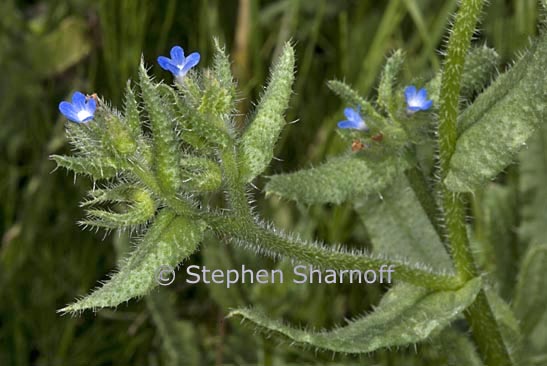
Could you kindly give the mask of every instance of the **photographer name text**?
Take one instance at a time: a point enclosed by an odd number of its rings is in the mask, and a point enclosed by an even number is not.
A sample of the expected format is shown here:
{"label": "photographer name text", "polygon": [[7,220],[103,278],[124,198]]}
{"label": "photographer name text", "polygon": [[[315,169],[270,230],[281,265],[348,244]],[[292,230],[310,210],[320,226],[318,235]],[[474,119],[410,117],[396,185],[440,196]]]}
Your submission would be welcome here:
{"label": "photographer name text", "polygon": [[287,280],[297,284],[315,283],[318,284],[339,284],[344,283],[359,284],[385,283],[390,284],[392,281],[392,275],[395,271],[395,266],[385,264],[376,269],[369,269],[364,271],[356,269],[341,270],[325,269],[317,269],[311,266],[299,265],[294,266],[287,277],[285,271],[280,269],[261,269],[257,270],[248,268],[243,264],[240,269],[210,269],[205,266],[191,265],[186,267],[186,276],[185,281],[189,284],[196,284],[201,283],[208,284],[218,284],[223,285],[228,288],[239,283],[246,284],[250,283],[267,284],[283,283]]}

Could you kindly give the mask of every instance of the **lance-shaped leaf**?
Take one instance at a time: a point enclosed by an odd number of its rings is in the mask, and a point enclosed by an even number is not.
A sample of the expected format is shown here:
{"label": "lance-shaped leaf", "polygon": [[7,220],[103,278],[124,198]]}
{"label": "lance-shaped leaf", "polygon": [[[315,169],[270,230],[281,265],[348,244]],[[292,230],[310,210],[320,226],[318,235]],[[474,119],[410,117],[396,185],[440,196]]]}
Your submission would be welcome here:
{"label": "lance-shaped leaf", "polygon": [[117,173],[119,168],[117,163],[112,159],[103,158],[101,159],[95,159],[91,157],[53,155],[50,158],[56,162],[58,167],[62,167],[68,170],[70,170],[77,174],[81,174],[90,176],[97,180],[110,178],[115,176]]}
{"label": "lance-shaped leaf", "polygon": [[496,71],[496,68],[499,62],[499,56],[495,50],[485,45],[480,47],[474,47],[470,49],[466,58],[464,66],[464,70],[462,75],[460,95],[465,98],[470,98],[474,95],[482,90],[491,80]]}
{"label": "lance-shaped leaf", "polygon": [[126,92],[124,96],[124,116],[126,122],[130,128],[132,133],[135,140],[138,140],[141,136],[142,131],[140,115],[139,109],[139,105],[136,99],[135,94],[131,86],[131,82],[128,80],[126,87]]}
{"label": "lance-shaped leaf", "polygon": [[[461,88],[460,93],[461,97],[468,100],[476,94],[484,89],[491,81],[496,72],[496,68],[499,62],[499,56],[494,49],[484,46],[479,47],[474,47],[469,50],[465,62],[461,82]],[[426,88],[435,105],[439,105],[439,97],[442,78],[442,69],[434,78],[427,83]],[[471,121],[460,119],[458,122],[458,130],[461,132],[470,125]],[[504,75],[498,79],[505,77]]]}
{"label": "lance-shaped leaf", "polygon": [[153,166],[159,184],[162,190],[168,194],[172,194],[176,192],[180,186],[179,154],[178,141],[175,130],[174,113],[170,103],[166,103],[162,97],[155,84],[151,81],[141,60],[141,64],[139,72],[141,89],[145,107],[149,117],[152,132],[153,150]]}
{"label": "lance-shaped leaf", "polygon": [[225,114],[232,112],[234,105],[234,101],[236,97],[236,86],[231,71],[231,64],[229,59],[225,52],[224,48],[220,46],[217,39],[214,39],[215,51],[212,70],[214,78],[219,84],[221,89],[223,92],[218,103],[218,104],[224,107],[218,109],[218,113]]}
{"label": "lance-shaped leaf", "polygon": [[332,80],[327,83],[328,87],[341,98],[345,105],[350,106],[362,108],[363,114],[367,119],[367,125],[370,127],[374,127],[381,128],[385,126],[384,118],[380,115],[372,105],[372,104],[360,96],[358,92],[353,89],[348,85],[341,81],[336,80]]}
{"label": "lance-shaped leaf", "polygon": [[438,365],[450,365],[483,366],[484,365],[474,345],[468,336],[450,328],[443,331],[436,339],[434,345],[435,350],[439,355]]}
{"label": "lance-shaped leaf", "polygon": [[201,192],[214,191],[220,188],[222,181],[221,169],[217,163],[207,158],[191,156],[188,155],[183,157],[180,161],[182,174],[185,184],[184,188],[187,188]]}
{"label": "lance-shaped leaf", "polygon": [[396,50],[388,59],[382,72],[378,88],[378,104],[385,110],[391,114],[395,114],[397,108],[396,101],[398,99],[393,96],[393,88],[404,61],[404,54],[402,50]]}
{"label": "lance-shaped leaf", "polygon": [[462,124],[470,126],[462,132],[457,142],[455,151],[450,161],[449,171],[445,181],[447,188],[452,191],[461,192],[471,191],[493,178],[511,162],[515,155],[524,145],[534,131],[547,116],[547,85],[542,78],[538,78],[547,67],[547,35],[542,35],[519,63],[525,63],[525,68],[518,65],[508,72],[508,76],[490,86],[484,93],[480,95],[462,116]]}
{"label": "lance-shaped leaf", "polygon": [[163,209],[159,214],[142,240],[124,263],[120,267],[119,271],[113,274],[109,280],[89,295],[78,301],[58,311],[61,312],[75,312],[87,309],[94,309],[106,307],[112,307],[136,297],[145,295],[158,285],[157,272],[163,266],[175,267],[196,250],[203,236],[204,226],[202,222],[192,221],[184,217],[177,216],[167,209]]}
{"label": "lance-shaped leaf", "polygon": [[536,245],[545,243],[545,224],[547,221],[547,183],[547,126],[543,125],[530,140],[527,147],[520,153],[519,174],[519,195],[521,224],[518,231],[520,240],[529,245]]}
{"label": "lance-shaped leaf", "polygon": [[547,277],[544,275],[547,268],[547,245],[536,245],[530,247],[522,262],[518,278],[513,308],[521,322],[521,325],[524,335],[529,336],[540,321],[542,317],[547,316]]}
{"label": "lance-shaped leaf", "polygon": [[421,204],[405,176],[401,174],[389,188],[382,192],[382,196],[372,195],[355,203],[355,208],[363,222],[371,239],[375,252],[391,258],[403,258],[411,262],[423,263],[439,271],[448,271],[452,270],[451,260],[445,248]]}
{"label": "lance-shaped leaf", "polygon": [[245,182],[249,182],[265,170],[273,157],[274,149],[276,143],[282,130],[286,123],[284,113],[287,108],[292,92],[291,90],[294,79],[294,69],[295,57],[293,48],[288,42],[285,46],[279,59],[272,69],[268,86],[258,105],[256,113],[249,126],[242,136],[240,148],[243,156],[242,178]]}
{"label": "lance-shaped leaf", "polygon": [[477,278],[470,281],[458,291],[449,291],[429,292],[425,289],[406,284],[400,284],[392,288],[384,297],[376,309],[371,314],[352,321],[347,325],[330,331],[311,332],[286,325],[279,321],[270,319],[259,312],[251,309],[238,309],[231,312],[229,316],[238,316],[255,324],[261,331],[274,333],[285,337],[298,345],[315,347],[325,350],[348,353],[367,353],[383,348],[402,346],[413,344],[427,339],[444,328],[472,303],[480,289],[481,281]]}
{"label": "lance-shaped leaf", "polygon": [[499,330],[509,356],[513,362],[514,365],[519,363],[515,361],[522,359],[521,336],[519,322],[511,308],[493,289],[486,288],[485,293],[487,297],[489,305],[498,325]]}
{"label": "lance-shaped leaf", "polygon": [[363,195],[377,193],[384,189],[407,166],[404,162],[392,156],[382,161],[375,161],[365,160],[353,155],[331,158],[317,167],[291,173],[272,176],[265,188],[267,194],[275,194],[304,204],[331,203],[338,204]]}
{"label": "lance-shaped leaf", "polygon": [[90,194],[92,198],[81,205],[85,206],[92,205],[99,203],[110,202],[123,203],[127,206],[124,212],[116,212],[99,209],[89,209],[85,212],[88,214],[86,219],[80,221],[80,225],[113,229],[118,228],[124,228],[146,223],[154,216],[156,209],[156,204],[150,193],[145,189],[127,184],[123,184],[109,189],[94,191]]}
{"label": "lance-shaped leaf", "polygon": [[515,190],[510,187],[492,183],[487,186],[484,192],[475,196],[475,230],[471,244],[477,246],[473,249],[478,266],[484,271],[492,274],[497,281],[499,293],[502,297],[507,299],[511,298],[517,270],[519,254],[516,253],[515,236],[514,229],[518,221],[518,213],[516,205]]}

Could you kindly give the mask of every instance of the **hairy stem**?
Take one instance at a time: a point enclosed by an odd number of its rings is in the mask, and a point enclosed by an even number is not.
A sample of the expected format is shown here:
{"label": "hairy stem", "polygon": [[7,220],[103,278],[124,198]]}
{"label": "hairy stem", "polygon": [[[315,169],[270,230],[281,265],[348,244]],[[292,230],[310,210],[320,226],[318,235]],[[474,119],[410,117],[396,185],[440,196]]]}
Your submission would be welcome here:
{"label": "hairy stem", "polygon": [[[446,232],[450,246],[452,256],[459,278],[466,281],[477,275],[477,271],[471,251],[467,235],[465,219],[465,208],[462,195],[448,191],[442,182],[449,171],[450,160],[456,148],[457,136],[457,121],[461,81],[465,58],[470,42],[484,2],[483,0],[463,0],[455,20],[448,46],[446,61],[444,66],[440,96],[440,106],[439,141],[441,189],[443,200],[444,217],[446,224]],[[490,366],[500,366],[512,364],[507,348],[506,348],[497,323],[484,291],[482,290],[475,301],[466,311],[466,317],[473,330],[473,336],[486,364]]]}
{"label": "hairy stem", "polygon": [[417,168],[415,167],[404,172],[416,196],[440,239],[442,240],[443,236],[443,231],[438,218],[440,210],[434,197],[422,172]]}
{"label": "hairy stem", "polygon": [[244,189],[244,183],[241,182],[240,175],[240,171],[238,163],[237,149],[231,144],[220,152],[220,158],[223,171],[223,175],[225,178],[225,188],[227,191],[227,199],[232,209],[240,215],[250,217],[250,211]]}
{"label": "hairy stem", "polygon": [[348,270],[355,269],[363,271],[371,269],[379,269],[382,265],[393,266],[394,271],[392,280],[399,280],[423,287],[439,290],[458,289],[462,284],[457,277],[433,272],[426,269],[412,266],[400,261],[392,260],[360,252],[358,253],[341,251],[320,244],[307,242],[297,238],[291,237],[269,226],[239,217],[233,217],[210,215],[205,219],[219,236],[225,238],[230,241],[244,246],[251,247],[271,255],[284,257],[325,269],[342,270]]}
{"label": "hairy stem", "polygon": [[220,236],[235,243],[254,248],[259,251],[275,256],[281,256],[326,269],[341,270],[357,269],[364,271],[392,265],[394,267],[393,280],[400,280],[420,286],[438,290],[458,289],[463,284],[459,278],[450,275],[435,273],[424,268],[413,267],[400,261],[386,259],[362,253],[354,253],[341,251],[315,243],[310,243],[285,235],[274,228],[257,222],[253,217],[244,190],[244,186],[239,178],[239,167],[237,161],[237,150],[229,146],[220,152],[227,193],[227,197],[233,211],[233,215],[229,216],[210,212],[200,215]]}
{"label": "hairy stem", "polygon": [[[442,182],[448,173],[450,160],[456,148],[457,136],[457,121],[461,82],[465,59],[472,35],[483,5],[483,0],[463,0],[456,18],[449,42],[446,60],[443,71],[440,95],[440,120],[438,129],[439,135],[440,173]],[[465,214],[462,199],[459,194],[455,194],[448,191],[442,185],[443,204],[445,212],[446,230],[458,274],[465,280],[467,280],[477,275],[468,243],[465,221]]]}

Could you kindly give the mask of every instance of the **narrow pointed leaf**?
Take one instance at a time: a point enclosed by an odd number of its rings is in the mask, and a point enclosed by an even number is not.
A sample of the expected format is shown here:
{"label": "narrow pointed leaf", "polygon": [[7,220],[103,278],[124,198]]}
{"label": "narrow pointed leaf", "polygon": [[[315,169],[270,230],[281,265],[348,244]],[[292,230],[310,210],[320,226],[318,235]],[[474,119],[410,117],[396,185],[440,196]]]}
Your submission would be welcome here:
{"label": "narrow pointed leaf", "polygon": [[543,34],[528,52],[530,52],[519,63],[525,63],[525,69],[517,64],[501,81],[495,83],[482,93],[461,117],[461,124],[470,126],[463,131],[458,139],[455,151],[451,158],[449,170],[445,182],[448,189],[457,192],[470,192],[492,179],[511,163],[516,153],[523,147],[534,131],[547,116],[547,83],[537,75],[542,75],[547,67],[547,35]]}
{"label": "narrow pointed leaf", "polygon": [[518,231],[520,240],[524,243],[530,245],[536,245],[545,243],[545,225],[547,218],[547,126],[543,125],[530,140],[527,147],[520,153],[519,176],[519,192],[521,224]]}
{"label": "narrow pointed leaf", "polygon": [[265,188],[266,194],[273,194],[305,204],[330,203],[341,203],[362,195],[378,193],[391,183],[394,178],[405,168],[406,164],[395,158],[388,158],[383,161],[370,161],[361,159],[352,155],[333,158],[314,168],[299,171],[292,173],[272,176]]}
{"label": "narrow pointed leaf", "polygon": [[142,61],[139,72],[141,92],[145,107],[149,117],[152,133],[154,166],[156,176],[161,189],[168,194],[172,194],[176,192],[180,186],[180,173],[178,161],[180,157],[177,143],[178,139],[175,130],[175,126],[174,113],[170,103],[166,103],[159,92],[158,87],[149,77]]}
{"label": "narrow pointed leaf", "polygon": [[81,174],[90,176],[97,180],[102,179],[107,179],[115,176],[119,169],[112,159],[94,159],[87,157],[52,155],[51,159],[57,163],[57,166],[65,168],[72,171],[77,174]]}
{"label": "narrow pointed leaf", "polygon": [[437,338],[433,346],[435,351],[439,354],[437,363],[433,363],[436,365],[473,366],[484,366],[480,356],[476,348],[468,335],[453,329],[448,328],[441,333]]}
{"label": "narrow pointed leaf", "polygon": [[327,83],[328,87],[341,98],[345,105],[354,107],[355,108],[360,107],[366,119],[367,115],[368,116],[373,118],[373,120],[367,120],[367,123],[373,126],[383,120],[381,117],[372,105],[372,104],[359,95],[360,94],[344,82],[337,80],[332,80]]}
{"label": "narrow pointed leaf", "polygon": [[241,142],[241,149],[243,156],[243,180],[247,182],[252,180],[266,169],[273,157],[274,149],[276,143],[282,130],[286,123],[284,116],[285,110],[287,109],[291,94],[291,90],[294,79],[294,67],[295,59],[294,50],[288,42],[285,46],[279,59],[272,69],[269,84],[257,108],[256,115],[243,135]]}
{"label": "narrow pointed leaf", "polygon": [[500,57],[495,50],[486,46],[479,47],[474,47],[470,49],[466,58],[464,66],[464,70],[462,75],[460,95],[464,98],[470,98],[477,93],[481,92],[488,84],[492,79],[495,74]]}
{"label": "narrow pointed leaf", "polygon": [[89,295],[78,301],[58,311],[61,312],[75,312],[87,309],[93,309],[116,306],[135,297],[144,296],[158,285],[156,275],[161,266],[175,267],[196,250],[202,238],[204,227],[202,223],[188,220],[164,209],[158,216],[142,240],[117,272],[113,274],[109,280]]}
{"label": "narrow pointed leaf", "polygon": [[388,59],[381,75],[380,82],[378,88],[378,104],[385,110],[392,114],[396,112],[397,108],[396,103],[397,98],[394,97],[394,92],[393,90],[398,76],[404,61],[404,54],[402,50],[396,50]]}
{"label": "narrow pointed leaf", "polygon": [[547,245],[535,245],[530,248],[523,259],[518,277],[514,303],[513,308],[521,322],[522,329],[525,336],[529,336],[540,321],[542,317],[547,316],[547,277],[544,275],[547,268]]}
{"label": "narrow pointed leaf", "polygon": [[427,339],[445,327],[468,307],[472,303],[480,289],[481,281],[477,278],[472,280],[459,290],[455,291],[449,291],[429,292],[425,289],[405,284],[397,285],[388,292],[373,313],[352,321],[346,326],[329,331],[313,332],[303,330],[286,325],[279,321],[270,319],[259,312],[251,309],[238,309],[231,312],[228,316],[233,317],[237,316],[254,324],[259,330],[280,335],[301,346],[310,346],[329,351],[349,353],[367,353],[383,348],[402,346],[413,344]]}
{"label": "narrow pointed leaf", "polygon": [[451,260],[443,244],[405,176],[401,175],[380,195],[372,195],[355,203],[355,208],[363,222],[371,239],[375,252],[391,258],[403,258],[411,262],[423,263],[438,271],[448,271],[452,270]]}

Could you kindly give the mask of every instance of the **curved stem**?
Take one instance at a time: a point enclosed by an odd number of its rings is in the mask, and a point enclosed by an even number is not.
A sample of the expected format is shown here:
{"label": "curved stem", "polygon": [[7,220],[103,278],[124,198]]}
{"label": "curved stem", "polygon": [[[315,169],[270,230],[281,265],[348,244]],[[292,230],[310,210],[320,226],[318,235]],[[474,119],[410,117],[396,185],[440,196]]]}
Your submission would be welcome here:
{"label": "curved stem", "polygon": [[387,259],[362,252],[357,253],[342,251],[317,243],[313,243],[289,236],[270,226],[233,216],[233,217],[209,215],[206,220],[219,236],[237,244],[255,249],[273,256],[281,256],[312,265],[322,269],[345,270],[354,269],[364,271],[371,269],[377,270],[383,266],[387,267],[393,266],[393,280],[399,280],[423,287],[439,290],[459,289],[463,283],[457,277],[433,272],[422,268],[414,267],[400,261]]}

